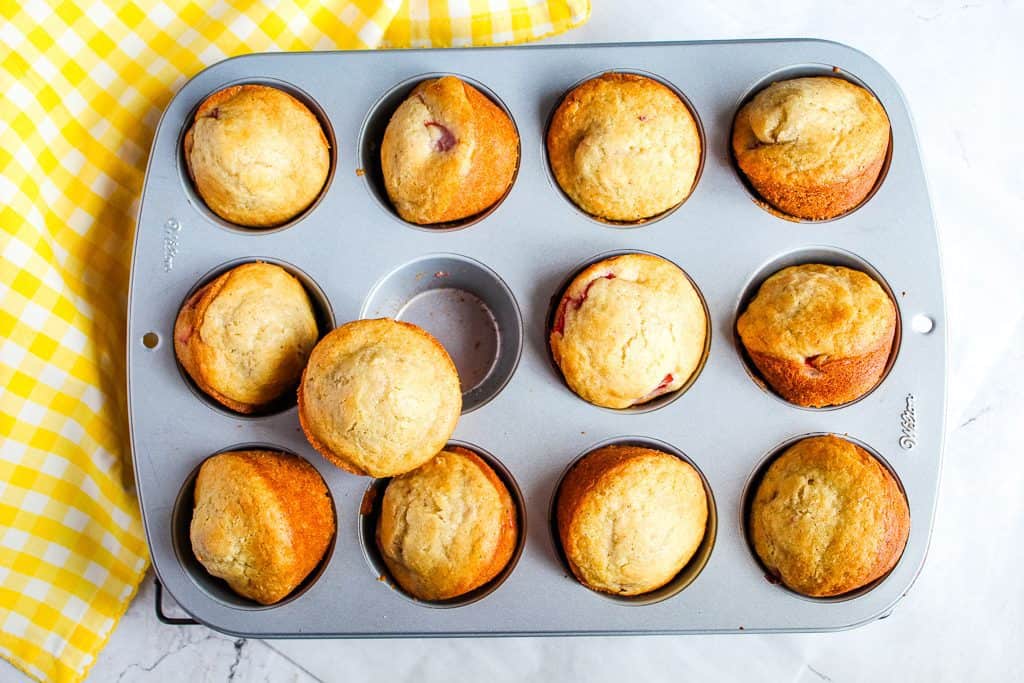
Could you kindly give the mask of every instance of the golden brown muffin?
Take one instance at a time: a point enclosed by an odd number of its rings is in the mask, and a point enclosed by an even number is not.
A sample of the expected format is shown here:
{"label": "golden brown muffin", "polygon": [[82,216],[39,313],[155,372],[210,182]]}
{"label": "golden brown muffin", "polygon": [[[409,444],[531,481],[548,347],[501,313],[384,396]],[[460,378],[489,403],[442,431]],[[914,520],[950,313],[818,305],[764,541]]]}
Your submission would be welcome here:
{"label": "golden brown muffin", "polygon": [[202,464],[196,480],[190,538],[195,556],[210,574],[225,580],[236,593],[266,605],[278,602],[290,594],[320,563],[335,533],[335,517],[327,487],[314,467],[298,456],[272,451],[249,450],[223,453],[211,457]]}
{"label": "golden brown muffin", "polygon": [[419,224],[443,223],[469,217],[484,211],[500,200],[512,183],[519,157],[519,138],[513,122],[505,112],[475,88],[452,75],[420,82],[393,114],[386,129],[381,146],[381,161],[386,190],[399,215],[405,220]]}
{"label": "golden brown muffin", "polygon": [[560,187],[583,211],[606,220],[629,222],[641,220],[663,213],[684,201],[692,191],[701,161],[701,143],[697,125],[688,107],[671,89],[655,80],[634,74],[609,72],[585,82],[570,92],[555,111],[547,133],[547,152],[552,171]]}
{"label": "golden brown muffin", "polygon": [[316,450],[337,466],[353,473],[381,477],[396,476],[412,470],[426,462],[443,448],[454,430],[461,411],[461,391],[457,371],[447,352],[433,336],[415,325],[389,318],[348,322],[324,337],[315,348],[304,371],[298,394],[300,423],[307,438]]}
{"label": "golden brown muffin", "polygon": [[608,258],[589,266],[572,280],[556,310],[549,338],[552,355],[571,389],[583,399],[602,407],[623,408],[644,403],[658,396],[682,388],[699,365],[703,356],[707,331],[707,319],[701,299],[691,281],[677,266],[660,257],[644,254],[630,254]]}
{"label": "golden brown muffin", "polygon": [[768,570],[790,588],[805,595],[819,597],[840,595],[866,585],[883,576],[893,568],[901,556],[909,535],[910,517],[906,499],[889,470],[862,448],[842,438],[830,435],[803,439],[789,448],[770,465],[758,487],[750,511],[750,533],[756,552]]}
{"label": "golden brown muffin", "polygon": [[734,122],[732,148],[739,167],[762,198],[781,212],[795,217],[814,220],[833,218],[854,208],[868,196],[875,185],[886,156],[890,135],[889,122],[883,107],[869,91],[842,79],[831,77],[808,77],[776,82],[761,91],[739,111]]}
{"label": "golden brown muffin", "polygon": [[559,539],[573,574],[585,585],[594,590],[621,595],[636,595],[652,591],[668,583],[684,568],[698,548],[704,536],[708,514],[707,498],[701,477],[691,465],[667,453],[642,447],[612,445],[589,453],[568,471],[559,488],[556,510]]}
{"label": "golden brown muffin", "polygon": [[767,384],[789,402],[806,407],[820,407],[850,402],[869,392],[881,379],[892,349],[896,325],[896,308],[890,297],[874,279],[862,272],[843,267],[818,264],[808,264],[785,268],[768,278],[738,320],[737,329],[746,350]]}
{"label": "golden brown muffin", "polygon": [[257,412],[267,407],[295,387],[318,337],[317,325],[309,296],[299,281],[279,266],[261,262],[240,265],[221,275],[192,295],[179,312],[174,328],[174,348],[179,361],[186,372],[205,393],[223,405],[242,413]]}
{"label": "golden brown muffin", "polygon": [[387,567],[398,584],[410,594],[421,600],[444,600],[465,594],[487,583],[502,571],[512,556],[519,533],[515,505],[506,487],[491,468],[475,453],[460,447],[450,447],[439,453],[424,465],[389,482],[383,497],[377,528],[377,543]]}
{"label": "golden brown muffin", "polygon": [[318,120],[305,105],[290,95],[273,87],[252,84],[228,87],[208,97],[197,110],[194,122],[184,138],[184,151],[188,171],[200,196],[214,213],[235,224],[252,227],[270,227],[286,222],[308,208],[319,195],[327,179],[330,163],[329,144]]}

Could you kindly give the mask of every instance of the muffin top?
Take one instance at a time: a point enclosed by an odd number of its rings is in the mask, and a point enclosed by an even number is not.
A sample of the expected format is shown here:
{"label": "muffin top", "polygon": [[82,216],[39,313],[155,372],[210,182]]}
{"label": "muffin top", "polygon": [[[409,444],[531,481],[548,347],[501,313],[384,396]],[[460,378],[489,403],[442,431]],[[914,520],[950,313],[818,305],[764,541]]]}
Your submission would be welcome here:
{"label": "muffin top", "polygon": [[832,77],[807,77],[776,82],[761,91],[738,112],[734,124],[732,141],[734,153],[742,170],[776,178],[779,183],[792,186],[816,186],[842,182],[857,176],[884,155],[889,143],[889,122],[883,107],[869,91],[843,79]]}
{"label": "muffin top", "polygon": [[327,487],[314,467],[298,456],[278,452],[252,450],[220,453],[202,463],[195,485],[193,515],[190,527],[191,545],[198,560],[212,575],[225,579],[235,592],[264,604],[272,604],[286,597],[319,564],[335,532],[334,514]]}
{"label": "muffin top", "polygon": [[461,410],[461,389],[456,369],[446,350],[428,333],[415,325],[390,319],[352,321],[327,334],[313,350],[299,387],[299,416],[303,431],[316,449],[335,464],[353,473],[381,477],[403,474],[423,464],[441,450],[453,432]]}
{"label": "muffin top", "polygon": [[571,389],[587,401],[609,408],[624,408],[642,403],[683,386],[702,360],[707,330],[707,321],[703,304],[693,285],[683,271],[667,260],[649,254],[627,254],[606,259],[589,266],[573,279],[556,309],[550,339],[551,352]]}
{"label": "muffin top", "polygon": [[891,340],[896,320],[895,305],[882,287],[872,278],[863,272],[844,267],[819,264],[806,264],[786,268],[769,277],[737,321],[737,328],[744,345],[752,353],[762,353],[777,358],[803,363],[809,361],[819,364],[831,359],[856,357],[874,351]]}
{"label": "muffin top", "polygon": [[751,534],[756,551],[768,569],[794,590],[807,595],[822,597],[842,594],[867,584],[888,572],[899,560],[908,537],[910,520],[906,499],[890,472],[863,448],[836,436],[828,435],[803,439],[789,448],[770,465],[757,489],[750,513]]}
{"label": "muffin top", "polygon": [[197,190],[210,209],[226,220],[243,226],[270,227],[286,222],[307,208],[318,196],[326,181],[330,165],[329,145],[318,120],[305,105],[284,91],[264,85],[238,85],[216,92],[201,104],[184,141],[186,163]]}
{"label": "muffin top", "polygon": [[585,82],[568,94],[554,113],[547,135],[548,157],[556,180],[565,193],[585,212],[614,221],[635,221],[657,215],[681,203],[691,193],[701,160],[701,142],[696,122],[688,107],[671,89],[655,80],[634,74],[609,72]]}
{"label": "muffin top", "polygon": [[261,262],[253,262],[240,265],[221,275],[194,294],[181,309],[175,324],[174,343],[176,353],[184,368],[202,390],[221,403],[240,412],[254,412],[295,387],[319,334],[313,308],[307,293],[299,281],[279,266]]}
{"label": "muffin top", "polygon": [[511,182],[518,159],[518,136],[508,115],[472,86],[453,76],[420,82],[393,114],[385,131],[381,147],[382,170],[388,195],[401,217],[417,224],[429,224],[458,219],[483,210],[499,199]]}
{"label": "muffin top", "polygon": [[452,447],[439,453],[419,468],[390,480],[383,497],[381,513],[378,523],[378,543],[387,566],[398,583],[415,597],[426,600],[442,600],[461,595],[486,583],[503,569],[511,557],[517,537],[515,506],[505,485],[479,456],[464,448]]}
{"label": "muffin top", "polygon": [[624,595],[636,595],[656,589],[669,582],[694,555],[704,536],[708,513],[707,499],[701,478],[691,465],[669,454],[648,448],[612,445],[588,454],[569,471],[558,491],[557,520],[560,539],[574,574],[587,586],[600,591]]}

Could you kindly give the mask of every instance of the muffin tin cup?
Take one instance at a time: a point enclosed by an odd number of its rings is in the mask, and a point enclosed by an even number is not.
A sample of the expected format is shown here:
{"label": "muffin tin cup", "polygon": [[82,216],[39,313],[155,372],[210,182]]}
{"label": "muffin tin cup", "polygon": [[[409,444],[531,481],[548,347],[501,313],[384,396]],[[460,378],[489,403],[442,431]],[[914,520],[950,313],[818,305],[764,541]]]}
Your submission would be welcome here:
{"label": "muffin tin cup", "polygon": [[[635,249],[633,250],[615,250],[599,254],[575,265],[557,288],[551,299],[545,322],[545,342],[550,362],[558,378],[568,391],[576,395],[569,386],[551,351],[548,340],[555,323],[555,316],[566,291],[579,274],[591,265],[613,257],[634,254],[645,254],[667,260],[678,268],[691,283],[700,301],[706,317],[705,342],[700,360],[686,381],[679,389],[656,397],[652,400],[625,408],[619,409],[594,406],[596,408],[622,414],[640,414],[660,409],[672,403],[688,391],[698,379],[706,363],[711,346],[712,331],[711,324],[711,316],[705,299],[699,287],[681,266],[655,253]],[[577,396],[582,401],[586,400]]]}
{"label": "muffin tin cup", "polygon": [[[305,290],[311,302],[318,330],[318,337],[322,338],[335,327],[335,319],[331,305],[324,291],[313,278],[293,264],[271,257],[249,257],[236,259],[219,265],[200,277],[179,304],[179,312],[198,291],[223,274],[239,266],[249,263],[261,262],[279,266],[298,280]],[[254,413],[241,413],[226,406],[205,392],[188,373],[182,365],[175,358],[182,380],[196,396],[201,401],[205,403],[212,409],[240,419],[256,419],[289,410],[297,405],[297,383],[277,399]]]}
{"label": "muffin tin cup", "polygon": [[[911,586],[925,557],[936,498],[944,427],[946,326],[936,235],[911,119],[897,85],[877,63],[854,49],[815,39],[507,48],[258,54],[231,59],[205,70],[181,88],[158,124],[139,212],[130,288],[127,356],[129,421],[136,484],[154,568],[165,588],[191,617],[225,633],[255,637],[328,637],[820,631],[846,628],[884,616]],[[179,306],[196,284],[230,264],[264,259],[301,270],[323,295],[319,301],[338,324],[364,316],[399,315],[433,330],[463,368],[465,410],[451,439],[495,454],[518,484],[528,525],[518,563],[493,593],[451,609],[431,609],[387,585],[367,563],[360,508],[370,480],[341,471],[308,444],[292,408],[250,418],[212,407],[181,378],[171,337]],[[807,600],[768,582],[749,549],[741,517],[745,487],[766,452],[794,435],[823,432],[848,435],[870,445],[890,464],[906,491],[913,523],[903,557],[887,578],[872,589],[840,601]],[[581,586],[564,566],[548,524],[549,507],[566,465],[598,443],[634,433],[669,445],[695,459],[716,500],[719,525],[700,577],[667,599],[629,602],[605,598]],[[550,358],[546,334],[551,302],[577,268],[595,257],[634,251],[653,253],[682,267],[705,299],[711,334],[703,369],[685,392],[628,412],[598,408],[569,391]],[[732,163],[727,143],[737,105],[767,76],[810,64],[834,66],[861,79],[883,103],[892,124],[891,165],[875,196],[849,215],[816,226],[784,220],[752,203]],[[318,470],[332,494],[339,522],[335,541],[317,580],[289,600],[260,610],[217,593],[189,563],[174,507],[182,486],[210,453],[236,442],[263,444],[300,455]],[[604,71],[635,71],[655,75],[684,93],[704,130],[706,156],[698,184],[681,209],[628,231],[599,224],[576,209],[551,182],[544,146],[548,116],[572,84]],[[760,277],[789,259],[835,262],[865,269],[889,287],[905,326],[885,381],[862,400],[830,410],[797,410],[753,382],[734,338],[737,309]],[[515,182],[498,208],[461,229],[410,229],[374,189],[362,159],[375,134],[367,119],[385,120],[382,93],[398,101],[420,79],[446,73],[458,74],[504,105],[519,129],[521,158]],[[316,206],[283,230],[228,229],[196,200],[181,166],[181,136],[198,104],[212,92],[242,82],[284,83],[313,102],[332,132],[335,170]]]}
{"label": "muffin tin cup", "polygon": [[494,272],[478,261],[456,254],[431,254],[401,265],[383,277],[372,289],[361,310],[360,318],[393,318],[415,324],[432,334],[445,347],[457,368],[463,393],[463,414],[480,408],[496,396],[510,380],[518,364],[523,344],[523,323],[518,304],[507,284]]}
{"label": "muffin tin cup", "polygon": [[491,468],[507,489],[515,507],[518,532],[512,555],[508,562],[496,576],[484,584],[462,595],[444,600],[421,600],[408,593],[392,578],[376,542],[376,533],[382,499],[391,478],[374,479],[366,490],[360,505],[358,532],[365,559],[374,577],[389,588],[393,593],[415,604],[430,608],[451,608],[467,606],[482,600],[499,588],[515,569],[523,550],[527,533],[526,505],[521,491],[511,472],[495,456],[476,445],[458,441],[450,441],[445,448],[460,447],[475,453]]}
{"label": "muffin tin cup", "polygon": [[[514,185],[519,168],[518,159],[509,188],[494,204],[478,213],[458,220],[432,224],[418,224],[407,221],[399,215],[389,199],[381,166],[381,142],[390,119],[399,106],[407,99],[414,88],[421,82],[446,76],[454,76],[475,88],[492,102],[508,116],[519,140],[519,132],[511,111],[498,95],[482,82],[463,74],[448,72],[434,72],[420,74],[406,79],[390,88],[374,103],[362,125],[356,145],[359,154],[360,172],[371,195],[384,210],[396,220],[409,227],[429,231],[447,231],[458,230],[472,226],[485,218],[498,209]],[[519,156],[522,152],[520,139]]]}
{"label": "muffin tin cup", "polygon": [[[266,611],[282,607],[298,599],[318,581],[323,574],[333,553],[337,531],[329,543],[320,562],[291,593],[277,603],[264,605],[234,592],[225,581],[208,573],[193,552],[190,537],[190,529],[193,513],[195,484],[202,464],[214,456],[229,452],[251,450],[263,450],[298,455],[287,450],[268,443],[243,443],[224,448],[203,459],[189,474],[184,481],[176,498],[171,516],[171,537],[177,559],[197,588],[210,598],[232,609],[247,611]],[[328,489],[336,530],[338,519],[333,497]]]}
{"label": "muffin tin cup", "polygon": [[[217,86],[196,102],[181,128],[177,162],[178,172],[187,201],[211,222],[227,230],[244,235],[257,235],[284,230],[295,225],[314,211],[331,186],[338,163],[337,143],[331,121],[322,107],[312,96],[286,79],[267,78],[255,75]],[[195,115],[203,101],[208,97],[229,87],[242,85],[264,85],[284,91],[306,106],[317,119],[329,146],[329,167],[323,186],[315,199],[304,209],[294,216],[279,224],[265,227],[244,225],[231,222],[214,212],[200,195],[188,167],[184,152],[184,137],[194,123]]]}
{"label": "muffin tin cup", "polygon": [[[541,152],[546,163],[545,167],[550,184],[565,200],[574,209],[587,218],[601,225],[617,228],[628,228],[641,227],[664,219],[682,207],[698,188],[707,155],[707,142],[699,113],[684,92],[675,85],[660,75],[639,69],[625,68],[617,68],[599,71],[583,77],[567,88],[551,109],[546,120]],[[622,73],[638,75],[655,81],[668,88],[687,107],[695,123],[700,143],[700,158],[694,180],[689,193],[680,202],[657,214],[631,221],[611,220],[588,212],[574,202],[559,184],[552,169],[547,151],[547,132],[558,108],[562,103],[574,90],[588,81],[597,78],[607,73]]]}
{"label": "muffin tin cup", "polygon": [[[881,585],[895,569],[889,571],[865,585],[839,595],[824,597],[809,596],[788,587],[780,579],[767,569],[755,550],[749,529],[751,508],[759,486],[770,465],[787,450],[799,442],[809,438],[821,436],[836,436],[857,445],[868,453],[892,475],[905,499],[907,495],[898,473],[880,453],[864,442],[847,434],[833,434],[826,432],[817,432],[791,437],[770,450],[757,464],[744,487],[739,514],[741,530],[745,537],[751,557],[764,573],[766,581],[792,596],[815,603],[832,604],[852,600],[862,596]],[[911,528],[915,522],[911,518]]]}
{"label": "muffin tin cup", "polygon": [[[781,254],[770,260],[756,270],[740,294],[735,310],[732,337],[736,352],[745,366],[752,381],[771,396],[791,407],[809,411],[831,411],[850,406],[865,399],[882,386],[897,360],[902,339],[902,319],[897,299],[889,283],[879,271],[864,259],[851,252],[832,246],[808,246]],[[736,322],[755,297],[763,283],[774,274],[788,267],[809,264],[820,264],[845,267],[865,273],[878,283],[894,303],[896,314],[895,328],[890,353],[880,378],[872,388],[859,397],[841,404],[819,407],[802,406],[791,402],[779,395],[764,379],[746,349],[739,335]]]}
{"label": "muffin tin cup", "polygon": [[557,509],[558,499],[562,482],[571,470],[588,455],[607,446],[634,446],[656,450],[673,456],[690,465],[700,477],[707,500],[708,513],[704,536],[693,555],[679,572],[663,586],[639,595],[627,596],[598,591],[580,583],[580,587],[609,600],[628,605],[642,606],[654,604],[674,597],[695,581],[707,564],[713,551],[718,528],[718,514],[713,492],[708,481],[698,465],[680,450],[660,440],[638,436],[627,436],[608,439],[594,445],[578,456],[565,468],[560,476],[549,506],[549,524],[553,546],[568,575],[573,576],[558,533]]}
{"label": "muffin tin cup", "polygon": [[[763,198],[740,169],[732,149],[732,125],[728,130],[725,142],[729,160],[735,170],[736,176],[756,204],[774,216],[796,223],[826,223],[838,220],[851,214],[867,204],[884,183],[892,160],[893,150],[893,135],[890,127],[889,143],[876,180],[871,190],[856,206],[836,216],[822,219],[808,219],[790,215],[776,208]],[[807,63],[788,65],[768,73],[752,84],[736,104],[735,111],[737,112],[760,92],[774,83],[804,77],[830,77],[842,79],[866,89],[877,97],[869,84],[851,73],[837,66],[819,63]]]}

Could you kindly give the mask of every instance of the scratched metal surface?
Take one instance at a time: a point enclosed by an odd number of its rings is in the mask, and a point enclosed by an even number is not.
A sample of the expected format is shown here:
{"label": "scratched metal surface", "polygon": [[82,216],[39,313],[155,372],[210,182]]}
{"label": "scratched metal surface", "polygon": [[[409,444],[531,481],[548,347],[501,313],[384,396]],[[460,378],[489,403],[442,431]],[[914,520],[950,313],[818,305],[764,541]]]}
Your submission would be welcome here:
{"label": "scratched metal surface", "polygon": [[[203,71],[182,88],[161,119],[152,149],[139,218],[131,280],[127,360],[131,438],[138,490],[155,570],[175,600],[195,618],[222,632],[268,637],[566,634],[833,630],[858,625],[886,615],[911,586],[926,555],[936,497],[944,429],[946,331],[939,259],[931,209],[909,111],[896,83],[872,58],[843,45],[816,40],[782,40],[252,55],[229,60]],[[209,273],[240,259],[272,258],[300,269],[324,293],[337,323],[403,307],[402,292],[415,296],[417,260],[432,254],[459,254],[449,262],[481,263],[463,286],[472,290],[475,277],[490,294],[478,292],[502,327],[495,344],[512,345],[514,374],[492,400],[463,415],[453,438],[494,454],[523,491],[527,528],[522,556],[503,583],[480,600],[446,610],[414,602],[382,580],[361,534],[360,504],[370,480],[336,470],[310,448],[299,431],[295,407],[261,418],[243,418],[213,407],[192,391],[176,366],[170,335],[180,302]],[[802,598],[766,580],[746,541],[742,521],[743,496],[749,480],[768,454],[793,437],[818,432],[849,434],[881,455],[898,475],[909,499],[913,526],[903,559],[886,579],[851,598],[825,601]],[[687,588],[659,602],[630,604],[590,592],[567,574],[552,538],[549,517],[552,494],[567,464],[598,442],[627,437],[661,440],[698,465],[714,495],[718,524],[708,563]],[[705,368],[687,391],[654,411],[615,412],[591,406],[570,393],[550,363],[544,338],[550,299],[573,269],[601,252],[633,249],[655,252],[681,265],[698,286],[710,311],[711,341]],[[703,124],[706,154],[702,177],[689,200],[660,221],[629,229],[598,224],[575,209],[551,182],[542,145],[547,118],[568,86],[609,68],[648,71],[684,92]],[[737,308],[751,286],[783,264],[822,259],[872,269],[892,288],[902,318],[902,336],[893,368],[879,388],[861,401],[834,410],[801,410],[764,391],[750,377],[732,334]],[[861,209],[824,224],[780,220],[754,203],[730,162],[728,139],[733,114],[751,89],[776,77],[828,72],[834,66],[872,88],[888,111],[893,130],[892,163],[878,191]],[[357,144],[374,105],[397,84],[438,72],[456,73],[482,83],[508,107],[519,129],[523,150],[518,178],[505,201],[490,215],[463,230],[431,231],[406,226],[379,202],[360,152],[372,156],[381,119],[371,121],[362,151]],[[333,495],[339,532],[322,571],[297,597],[275,607],[256,609],[202,573],[187,549],[188,476],[208,455],[245,442],[268,444],[303,455],[322,473]],[[273,232],[226,228],[196,199],[181,162],[180,141],[192,111],[204,97],[230,83],[264,80],[287,85],[310,97],[333,129],[336,167],[321,202],[294,224]],[[504,282],[518,306],[489,300]],[[911,329],[918,314],[935,322],[930,334]],[[152,331],[160,340],[151,350],[141,340]],[[399,88],[383,105],[393,107],[405,90]],[[178,516],[174,505],[185,485]]]}

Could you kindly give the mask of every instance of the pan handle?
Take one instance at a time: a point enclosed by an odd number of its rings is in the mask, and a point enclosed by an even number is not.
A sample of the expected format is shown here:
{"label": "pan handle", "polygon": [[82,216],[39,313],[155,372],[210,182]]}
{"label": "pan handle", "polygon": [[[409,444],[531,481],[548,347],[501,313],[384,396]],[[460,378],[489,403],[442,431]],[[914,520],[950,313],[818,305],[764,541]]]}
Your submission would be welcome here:
{"label": "pan handle", "polygon": [[155,610],[158,620],[162,623],[167,625],[184,626],[199,625],[199,622],[189,617],[171,617],[165,614],[163,610],[163,588],[159,578],[154,578],[155,588],[156,588],[155,597]]}

